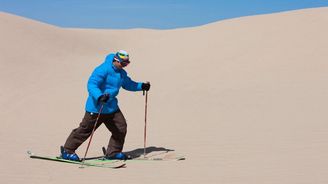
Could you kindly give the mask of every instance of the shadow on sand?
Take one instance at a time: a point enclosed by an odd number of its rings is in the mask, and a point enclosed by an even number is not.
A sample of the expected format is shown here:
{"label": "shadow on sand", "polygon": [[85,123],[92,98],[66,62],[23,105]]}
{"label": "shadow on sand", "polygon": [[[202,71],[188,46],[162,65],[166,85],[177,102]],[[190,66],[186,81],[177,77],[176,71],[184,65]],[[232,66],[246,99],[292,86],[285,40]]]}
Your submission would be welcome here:
{"label": "shadow on sand", "polygon": [[[154,152],[159,152],[157,153],[161,154],[169,152],[174,151],[173,149],[169,149],[161,147],[151,146],[150,147],[146,147],[146,154],[150,154]],[[144,155],[144,148],[139,148],[134,150],[123,152],[127,155],[131,156],[132,158],[136,158]]]}
{"label": "shadow on sand", "polygon": [[[147,155],[151,154],[151,153],[155,155],[159,155],[174,151],[176,150],[164,148],[163,147],[149,146],[151,147],[146,147],[146,153]],[[139,148],[134,150],[128,151],[123,152],[130,157],[131,159],[140,157],[144,155],[144,148]],[[102,149],[104,155],[100,156],[92,157],[85,158],[85,160],[99,159],[103,158],[106,153],[106,149],[104,146]]]}

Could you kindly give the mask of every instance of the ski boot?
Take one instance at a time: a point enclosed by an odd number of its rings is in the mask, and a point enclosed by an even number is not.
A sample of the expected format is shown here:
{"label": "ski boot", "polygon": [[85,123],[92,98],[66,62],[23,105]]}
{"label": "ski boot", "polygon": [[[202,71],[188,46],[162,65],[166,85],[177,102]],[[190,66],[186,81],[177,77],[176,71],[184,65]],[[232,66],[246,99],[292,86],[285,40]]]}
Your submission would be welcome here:
{"label": "ski boot", "polygon": [[64,148],[63,146],[60,147],[61,153],[61,158],[67,160],[77,161],[81,161],[77,154],[75,153],[70,154],[68,153],[67,152]]}
{"label": "ski boot", "polygon": [[121,152],[117,153],[112,156],[106,156],[105,159],[112,160],[125,160],[130,159],[127,155]]}

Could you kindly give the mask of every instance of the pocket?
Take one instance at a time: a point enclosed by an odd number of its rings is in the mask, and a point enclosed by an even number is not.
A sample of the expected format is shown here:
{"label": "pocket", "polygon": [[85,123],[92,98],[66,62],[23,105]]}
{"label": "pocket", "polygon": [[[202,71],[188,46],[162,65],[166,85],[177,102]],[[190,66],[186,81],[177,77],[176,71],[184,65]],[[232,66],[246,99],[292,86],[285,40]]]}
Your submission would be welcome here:
{"label": "pocket", "polygon": [[85,112],[84,119],[83,117],[82,123],[85,122],[89,123],[88,124],[93,121],[97,121],[96,120],[98,114],[95,113]]}

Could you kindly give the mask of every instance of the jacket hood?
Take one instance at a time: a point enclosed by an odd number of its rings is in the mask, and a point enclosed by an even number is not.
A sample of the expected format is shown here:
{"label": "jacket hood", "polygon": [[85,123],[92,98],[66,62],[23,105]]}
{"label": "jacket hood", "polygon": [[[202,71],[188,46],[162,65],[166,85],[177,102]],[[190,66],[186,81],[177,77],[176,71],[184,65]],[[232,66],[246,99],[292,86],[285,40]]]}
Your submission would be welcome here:
{"label": "jacket hood", "polygon": [[111,53],[112,54],[107,55],[105,59],[104,63],[107,63],[111,65],[113,61],[115,54]]}

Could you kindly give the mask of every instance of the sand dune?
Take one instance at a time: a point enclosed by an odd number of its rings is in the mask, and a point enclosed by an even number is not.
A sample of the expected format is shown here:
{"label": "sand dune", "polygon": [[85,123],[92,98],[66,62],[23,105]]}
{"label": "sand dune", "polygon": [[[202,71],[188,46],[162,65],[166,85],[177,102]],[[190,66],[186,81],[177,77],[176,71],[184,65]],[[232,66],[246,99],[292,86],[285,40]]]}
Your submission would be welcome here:
{"label": "sand dune", "polygon": [[[1,176],[2,183],[98,183],[102,182],[119,183],[250,183],[276,183],[328,183],[328,130],[326,109],[328,109],[328,8],[317,8],[266,15],[246,17],[222,21],[198,27],[169,30],[152,30],[142,29],[120,30],[65,29],[0,12],[0,87],[1,119],[0,140]],[[149,110],[148,145],[172,149],[187,156],[187,160],[180,162],[140,163],[130,163],[126,169],[112,170],[90,168],[82,170],[73,165],[66,165],[28,159],[25,153],[29,148],[38,153],[57,155],[59,146],[63,144],[70,131],[77,126],[84,112],[84,103],[87,96],[86,82],[94,67],[101,63],[107,54],[118,49],[124,49],[130,52],[132,63],[127,69],[131,77],[138,81],[151,81],[152,87],[149,96]],[[128,122],[128,134],[124,150],[128,151],[143,147],[143,124],[144,98],[141,93],[130,93],[122,90],[119,97],[120,105]],[[88,155],[101,155],[101,146],[107,144],[109,134],[103,126],[96,133]],[[86,148],[84,144],[78,151],[81,156]]]}

